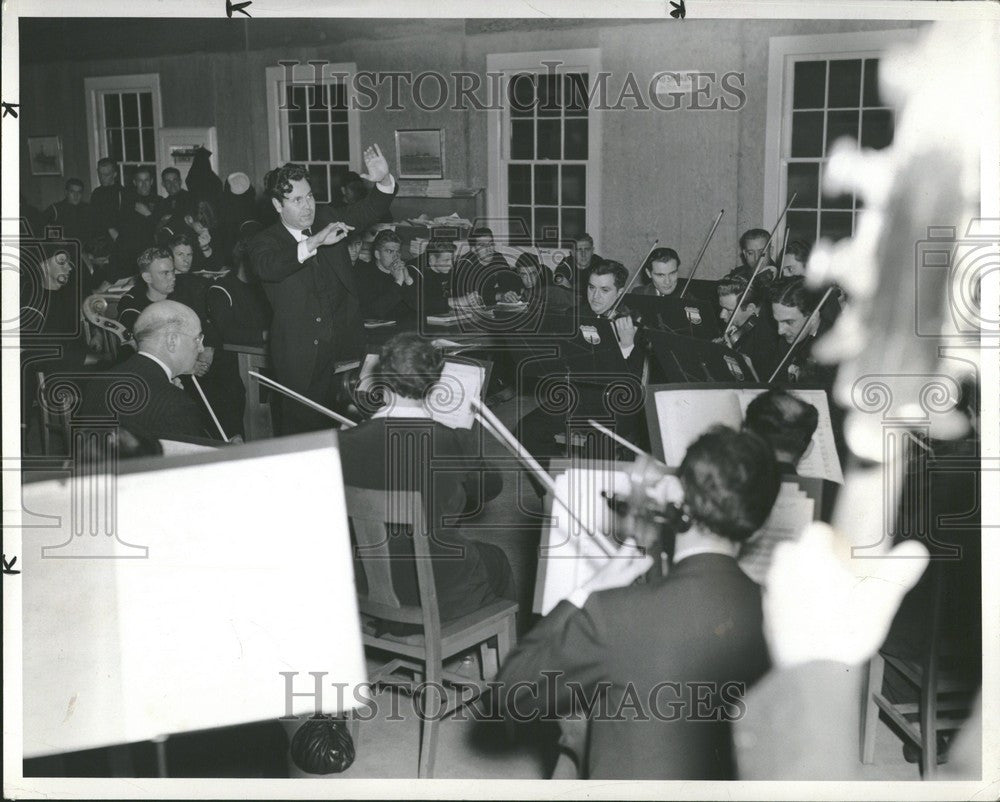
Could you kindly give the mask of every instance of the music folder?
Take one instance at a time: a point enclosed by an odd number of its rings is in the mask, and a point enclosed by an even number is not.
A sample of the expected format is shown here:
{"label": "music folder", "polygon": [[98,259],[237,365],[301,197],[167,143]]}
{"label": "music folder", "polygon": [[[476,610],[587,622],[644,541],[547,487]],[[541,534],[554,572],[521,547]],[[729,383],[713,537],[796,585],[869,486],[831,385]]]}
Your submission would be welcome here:
{"label": "music folder", "polygon": [[662,372],[666,383],[726,383],[736,382],[741,383],[757,381],[755,369],[748,357],[721,344],[695,338],[647,328],[646,333],[655,361]]}
{"label": "music folder", "polygon": [[641,295],[630,293],[625,298],[623,303],[631,310],[640,314],[644,326],[709,341],[721,336],[717,322],[717,314],[710,303],[690,294],[681,299],[678,295],[664,296]]}

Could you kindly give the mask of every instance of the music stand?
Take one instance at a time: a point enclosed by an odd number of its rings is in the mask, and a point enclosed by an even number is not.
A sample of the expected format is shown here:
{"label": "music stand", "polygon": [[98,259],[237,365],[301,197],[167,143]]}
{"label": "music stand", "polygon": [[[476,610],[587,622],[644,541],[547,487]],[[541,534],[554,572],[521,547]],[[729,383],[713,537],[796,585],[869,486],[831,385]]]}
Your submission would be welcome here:
{"label": "music stand", "polygon": [[717,324],[718,317],[711,304],[690,294],[684,297],[641,295],[629,293],[624,299],[624,303],[630,310],[640,313],[645,327],[662,329],[673,333],[709,341],[719,338],[721,333]]}
{"label": "music stand", "polygon": [[646,335],[650,343],[655,360],[664,375],[666,383],[699,383],[703,382],[722,383],[743,383],[756,381],[754,368],[748,357],[720,344],[658,330],[647,330]]}

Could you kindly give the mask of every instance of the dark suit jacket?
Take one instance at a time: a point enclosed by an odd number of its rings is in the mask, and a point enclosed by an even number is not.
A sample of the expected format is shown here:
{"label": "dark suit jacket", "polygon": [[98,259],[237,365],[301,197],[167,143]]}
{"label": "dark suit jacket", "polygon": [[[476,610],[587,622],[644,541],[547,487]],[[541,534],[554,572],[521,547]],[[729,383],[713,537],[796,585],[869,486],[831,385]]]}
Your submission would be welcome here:
{"label": "dark suit jacket", "polygon": [[[297,242],[280,220],[258,234],[250,243],[250,253],[254,272],[260,278],[274,313],[270,333],[270,352],[278,381],[299,392],[308,389],[322,347],[324,353],[332,349],[338,360],[361,356],[365,353],[365,337],[356,284],[356,271],[351,263],[347,246],[343,241],[332,246],[321,246],[315,256],[300,264],[297,257]],[[331,222],[342,221],[361,232],[380,219],[390,207],[393,196],[375,188],[359,203],[333,211],[328,206],[318,206],[312,229],[317,232]]]}
{"label": "dark suit jacket", "polygon": [[[212,435],[202,424],[201,412],[196,403],[181,389],[172,384],[161,366],[145,355],[136,353],[119,365],[108,370],[102,377],[104,381],[88,382],[83,400],[83,415],[87,417],[116,418],[119,424],[139,433],[159,438],[172,439],[190,437],[204,438]],[[108,393],[111,386],[122,383],[122,393]],[[121,401],[121,406],[112,406],[108,395]],[[130,390],[138,394],[132,396],[133,400],[126,400]]]}
{"label": "dark suit jacket", "polygon": [[[507,709],[523,716],[533,712],[566,716],[573,696],[569,682],[577,682],[588,700],[603,686],[607,689],[606,715],[592,715],[587,764],[589,778],[654,779],[724,779],[733,777],[729,722],[740,712],[736,703],[741,685],[750,686],[768,669],[768,658],[763,633],[760,589],[739,569],[734,558],[717,554],[696,554],[680,561],[663,581],[594,593],[581,610],[564,600],[528,634],[506,660],[499,677],[513,693],[506,694]],[[535,686],[518,692],[511,685],[521,680]],[[556,680],[545,680],[541,672],[561,672]],[[557,709],[548,708],[553,699]]]}
{"label": "dark suit jacket", "polygon": [[[478,443],[467,430],[452,429],[428,419],[376,418],[338,433],[344,482],[350,486],[381,490],[420,491],[431,521],[432,535],[429,545],[434,564],[434,572],[440,615],[445,620],[463,615],[496,600],[492,592],[488,571],[475,542],[462,536],[458,524],[448,518],[474,511],[485,501],[495,497],[503,487],[499,472],[489,470],[478,453]],[[395,557],[392,567],[394,589],[403,603],[418,604],[419,600],[416,572],[412,562],[412,547],[405,538],[395,537],[389,541],[390,554]],[[356,564],[356,573],[362,586],[364,573]]]}

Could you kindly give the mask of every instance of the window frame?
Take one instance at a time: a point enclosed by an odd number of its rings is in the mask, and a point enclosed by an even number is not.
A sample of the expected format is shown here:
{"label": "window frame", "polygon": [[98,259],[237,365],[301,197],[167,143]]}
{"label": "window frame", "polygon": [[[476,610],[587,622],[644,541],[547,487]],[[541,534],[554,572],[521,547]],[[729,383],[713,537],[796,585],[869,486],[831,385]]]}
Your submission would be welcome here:
{"label": "window frame", "polygon": [[[878,31],[769,37],[768,82],[765,135],[765,160],[762,226],[770,231],[787,201],[787,181],[785,165],[789,157],[792,117],[791,96],[793,85],[795,63],[800,60],[816,59],[871,58],[883,59],[890,48],[914,41],[920,33],[920,28],[901,28]],[[779,245],[783,241],[786,225],[784,217],[773,238]]]}
{"label": "window frame", "polygon": [[88,144],[90,163],[90,174],[92,186],[97,186],[97,164],[102,157],[103,108],[100,101],[101,96],[106,93],[151,91],[152,95],[154,133],[155,163],[157,186],[160,173],[165,165],[159,146],[159,136],[163,125],[161,86],[159,73],[140,74],[90,77],[84,79],[87,118]]}
{"label": "window frame", "polygon": [[[269,164],[268,170],[290,161],[290,145],[287,134],[288,126],[287,109],[282,109],[283,87],[289,71],[285,65],[265,67],[267,94]],[[354,79],[358,70],[355,62],[333,64],[317,60],[316,64],[322,64],[319,85],[329,86],[344,81],[347,92],[348,136],[350,152],[347,169],[357,170],[361,165],[362,154],[359,111],[356,107],[356,93],[354,89]],[[317,84],[316,77],[312,64],[308,62],[291,66],[292,83]],[[315,164],[332,164],[336,162],[307,162]],[[346,76],[340,80],[340,75]]]}
{"label": "window frame", "polygon": [[[499,86],[501,109],[491,108],[487,112],[488,124],[487,222],[498,236],[506,238],[510,235],[507,224],[508,192],[505,168],[509,161],[509,130],[510,116],[507,101],[508,82],[513,75],[523,72],[546,73],[540,67],[544,61],[561,61],[560,72],[587,72],[592,82],[601,69],[601,52],[599,48],[555,50],[487,54],[487,73],[504,73]],[[591,107],[588,112],[588,142],[586,192],[586,231],[594,237],[596,250],[601,236],[601,182],[603,143],[602,138],[603,112]],[[561,159],[552,164],[563,164]]]}

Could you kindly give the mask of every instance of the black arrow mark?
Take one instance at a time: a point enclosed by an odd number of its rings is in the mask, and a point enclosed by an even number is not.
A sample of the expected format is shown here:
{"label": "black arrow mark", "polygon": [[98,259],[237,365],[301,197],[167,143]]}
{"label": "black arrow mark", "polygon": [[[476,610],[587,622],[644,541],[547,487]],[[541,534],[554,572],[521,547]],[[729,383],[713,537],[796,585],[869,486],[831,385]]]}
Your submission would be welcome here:
{"label": "black arrow mark", "polygon": [[2,570],[3,574],[7,574],[16,575],[21,573],[20,570],[13,570],[13,566],[17,561],[17,556],[13,556],[9,563],[7,560],[6,555],[2,555],[2,562],[3,566]]}
{"label": "black arrow mark", "polygon": [[252,0],[246,0],[245,2],[233,3],[232,0],[226,0],[226,11],[227,17],[231,19],[234,12],[238,12],[251,19],[251,15],[244,9],[248,6],[252,4]]}
{"label": "black arrow mark", "polygon": [[15,118],[18,118],[18,109],[20,104],[14,103],[2,102],[2,117],[5,117],[9,115]]}
{"label": "black arrow mark", "polygon": [[686,17],[685,0],[680,0],[677,2],[671,0],[670,5],[673,9],[669,12],[671,17],[675,19],[683,19]]}

